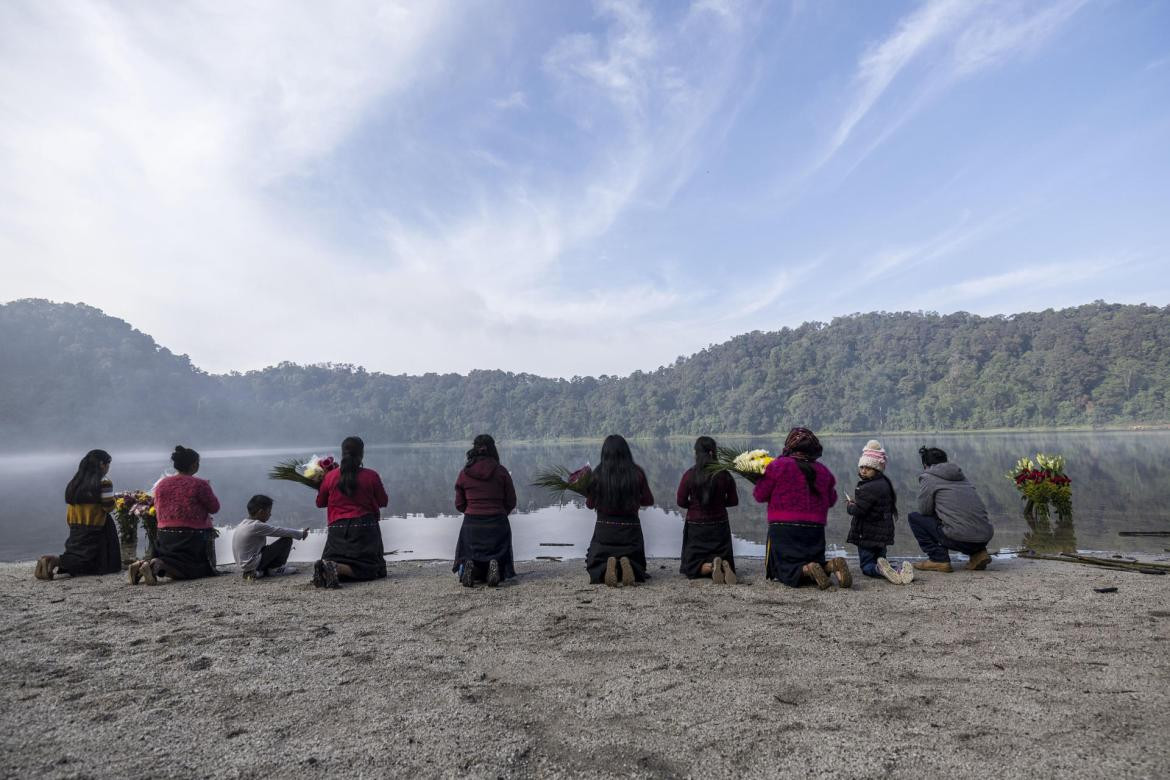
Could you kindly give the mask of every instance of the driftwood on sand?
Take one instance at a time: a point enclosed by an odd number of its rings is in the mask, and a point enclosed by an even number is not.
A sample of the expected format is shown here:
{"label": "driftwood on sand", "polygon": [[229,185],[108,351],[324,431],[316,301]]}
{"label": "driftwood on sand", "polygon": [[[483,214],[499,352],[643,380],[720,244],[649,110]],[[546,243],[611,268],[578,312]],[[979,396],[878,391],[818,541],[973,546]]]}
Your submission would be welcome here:
{"label": "driftwood on sand", "polygon": [[1145,574],[1162,575],[1170,573],[1170,565],[1144,561],[1096,557],[1070,553],[1062,553],[1058,555],[1051,555],[1039,553],[1029,550],[1019,552],[1020,557],[1033,559],[1075,563],[1122,571],[1132,571]]}

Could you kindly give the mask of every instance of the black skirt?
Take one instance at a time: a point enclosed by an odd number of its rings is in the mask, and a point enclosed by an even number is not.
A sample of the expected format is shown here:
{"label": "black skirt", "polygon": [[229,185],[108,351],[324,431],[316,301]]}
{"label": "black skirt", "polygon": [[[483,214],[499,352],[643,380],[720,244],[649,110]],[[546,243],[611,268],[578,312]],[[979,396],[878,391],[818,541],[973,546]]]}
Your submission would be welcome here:
{"label": "black skirt", "polygon": [[769,523],[768,530],[766,558],[766,578],[793,587],[798,587],[801,582],[803,565],[813,562],[825,565],[825,526],[818,524],[792,523],[777,522]]}
{"label": "black skirt", "polygon": [[632,565],[636,582],[643,582],[647,579],[644,541],[641,527],[637,516],[629,517],[598,515],[593,535],[586,556],[586,566],[592,584],[603,583],[608,558],[628,557]]}
{"label": "black skirt", "polygon": [[684,522],[680,572],[691,580],[703,576],[700,571],[703,564],[711,563],[716,556],[728,562],[734,571],[735,566],[732,548],[732,537],[728,519],[719,521],[693,522]]}
{"label": "black skirt", "polygon": [[153,556],[164,563],[167,575],[176,574],[178,579],[195,579],[217,575],[214,556],[214,541],[217,533],[213,529],[159,528]]}
{"label": "black skirt", "polygon": [[363,581],[385,578],[387,574],[379,515],[372,513],[359,518],[347,518],[339,520],[328,527],[326,543],[321,559],[348,566],[352,571],[354,576],[342,578]]}
{"label": "black skirt", "polygon": [[64,551],[59,558],[58,572],[74,576],[103,575],[121,571],[121,554],[114,520],[107,515],[106,522],[101,526],[71,524]]}
{"label": "black skirt", "polygon": [[458,538],[454,558],[453,571],[457,573],[465,563],[475,566],[477,580],[486,578],[489,561],[499,560],[501,579],[515,578],[511,531],[507,515],[501,514],[488,516],[476,515],[465,515]]}

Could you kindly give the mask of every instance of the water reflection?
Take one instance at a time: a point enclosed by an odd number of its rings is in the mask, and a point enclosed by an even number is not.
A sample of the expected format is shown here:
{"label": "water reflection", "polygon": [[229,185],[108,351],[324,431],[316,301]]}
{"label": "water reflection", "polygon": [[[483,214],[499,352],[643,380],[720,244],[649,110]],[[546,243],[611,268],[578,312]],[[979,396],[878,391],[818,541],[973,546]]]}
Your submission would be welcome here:
{"label": "water reflection", "polygon": [[1047,518],[1032,518],[1025,521],[1029,529],[1021,541],[1021,546],[1036,552],[1049,553],[1076,552],[1078,548],[1074,526],[1073,519],[1058,519],[1054,524]]}
{"label": "water reflection", "polygon": [[[942,447],[980,489],[996,527],[995,547],[1017,547],[1024,544],[1156,552],[1166,546],[1162,539],[1117,536],[1119,530],[1157,531],[1170,529],[1170,518],[1160,497],[1170,477],[1170,432],[1082,433],[881,436],[890,458],[887,473],[898,492],[900,515],[894,555],[918,555],[904,516],[914,505],[919,470],[917,448],[924,443]],[[413,550],[404,557],[449,558],[460,521],[454,513],[454,483],[466,446],[444,445],[367,446],[366,463],[381,472],[391,498],[383,525],[386,549]],[[580,556],[591,534],[593,515],[574,500],[562,504],[549,494],[528,485],[539,468],[558,463],[573,468],[598,459],[599,443],[516,444],[500,442],[505,465],[511,470],[520,500],[513,521],[517,557]],[[45,552],[58,552],[66,536],[62,491],[82,453],[63,456],[0,456],[0,560],[29,559]],[[285,456],[336,453],[336,446],[203,452],[201,476],[210,480],[223,506],[215,522],[229,528],[241,519],[249,496],[264,492],[276,500],[273,522],[290,527],[325,528],[324,511],[314,507],[314,492],[300,485],[266,480],[267,468]],[[645,468],[657,505],[643,514],[648,551],[653,556],[678,556],[683,520],[673,500],[678,480],[693,459],[690,441],[632,442],[636,459]],[[1028,526],[1022,515],[1022,504],[1006,473],[1019,457],[1039,450],[1068,456],[1077,526]],[[169,447],[155,452],[120,452],[115,449],[111,475],[118,490],[151,486],[168,464]],[[757,554],[766,536],[764,508],[751,500],[749,484],[739,482],[741,505],[730,510],[732,529],[746,555]],[[856,463],[867,436],[825,437],[825,461],[844,490],[856,484]],[[831,511],[827,533],[830,544],[844,545],[849,520],[841,503]],[[720,444],[776,450],[778,441],[768,437],[721,440]],[[226,534],[220,541],[220,560],[231,559]],[[312,557],[309,538],[296,557]],[[540,547],[541,542],[568,543],[570,547]]]}

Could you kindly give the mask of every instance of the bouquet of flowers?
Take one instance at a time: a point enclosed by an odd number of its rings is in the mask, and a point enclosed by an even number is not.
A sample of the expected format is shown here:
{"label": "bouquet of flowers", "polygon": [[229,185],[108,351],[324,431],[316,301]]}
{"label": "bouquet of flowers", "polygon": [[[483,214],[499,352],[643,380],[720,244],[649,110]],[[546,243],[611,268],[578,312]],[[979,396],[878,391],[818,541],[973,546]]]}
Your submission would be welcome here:
{"label": "bouquet of flowers", "polygon": [[137,529],[141,523],[150,532],[149,524],[153,522],[153,528],[157,527],[156,511],[153,497],[147,491],[128,491],[114,494],[114,515],[118,528],[120,541],[125,544],[137,543]]}
{"label": "bouquet of flowers", "polygon": [[718,447],[715,461],[708,466],[708,470],[713,473],[726,471],[738,476],[754,484],[761,479],[767,467],[775,458],[766,451],[761,449],[742,451],[725,447]]}
{"label": "bouquet of flowers", "polygon": [[269,478],[275,480],[293,481],[307,486],[315,490],[319,488],[326,474],[339,467],[332,456],[322,458],[316,455],[306,460],[292,459],[281,462],[271,469],[269,473]]}
{"label": "bouquet of flowers", "polygon": [[1006,475],[1015,485],[1025,503],[1024,514],[1028,520],[1038,519],[1047,520],[1049,516],[1049,504],[1054,507],[1059,520],[1066,521],[1071,519],[1071,479],[1064,473],[1065,459],[1061,456],[1055,456],[1038,453],[1034,460],[1024,457],[1019,460],[1012,471]]}
{"label": "bouquet of flowers", "polygon": [[545,488],[562,497],[566,491],[576,493],[582,496],[586,496],[592,480],[592,471],[588,464],[572,472],[561,465],[538,471],[532,483],[533,486]]}

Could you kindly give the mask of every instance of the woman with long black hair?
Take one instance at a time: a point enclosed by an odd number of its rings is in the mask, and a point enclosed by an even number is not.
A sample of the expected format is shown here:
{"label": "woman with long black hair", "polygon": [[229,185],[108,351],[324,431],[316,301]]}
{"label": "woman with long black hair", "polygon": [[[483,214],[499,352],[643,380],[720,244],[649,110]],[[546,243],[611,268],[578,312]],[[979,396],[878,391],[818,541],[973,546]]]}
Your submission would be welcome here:
{"label": "woman with long black hair", "polygon": [[379,474],[374,470],[363,467],[364,441],[356,436],[350,436],[342,441],[340,468],[329,471],[324,478],[318,492],[316,506],[327,509],[328,532],[322,558],[315,563],[312,581],[315,587],[338,588],[341,580],[366,581],[386,577],[386,568],[380,524],[380,510],[388,506],[388,497]]}
{"label": "woman with long black hair", "polygon": [[503,580],[515,577],[509,515],[516,505],[516,494],[510,473],[502,466],[493,436],[482,434],[475,437],[471,448],[466,452],[466,462],[455,482],[455,506],[464,516],[457,543],[453,568],[464,587],[473,587],[477,581],[485,581],[489,587],[496,587]]}
{"label": "woman with long black hair", "polygon": [[767,503],[768,532],[766,554],[766,578],[797,588],[803,580],[812,580],[822,590],[831,587],[830,573],[836,574],[842,587],[851,586],[851,576],[843,558],[834,558],[831,566],[827,564],[825,556],[825,531],[828,510],[837,500],[834,475],[818,461],[824,451],[814,432],[797,426],[788,433],[781,455],[768,464],[763,476],[755,485],[753,493],[756,502]]}
{"label": "woman with long black hair", "polygon": [[158,526],[158,530],[152,559],[133,562],[129,567],[128,576],[131,585],[143,580],[149,585],[156,585],[160,576],[188,580],[218,575],[214,557],[214,540],[217,535],[212,524],[212,515],[220,510],[220,504],[208,481],[195,476],[201,465],[199,452],[179,445],[170,456],[177,474],[163,478],[153,487]]}
{"label": "woman with long black hair", "polygon": [[618,435],[610,435],[604,440],[599,464],[592,474],[586,498],[586,507],[596,510],[597,517],[593,536],[586,557],[586,567],[592,584],[604,583],[608,586],[629,585],[647,580],[644,540],[638,514],[639,507],[653,505],[653,498],[643,470],[634,462],[627,440]]}
{"label": "woman with long black hair", "polygon": [[737,580],[727,508],[738,505],[738,494],[734,479],[726,470],[712,474],[709,467],[716,461],[717,445],[714,439],[708,436],[700,436],[694,444],[695,465],[683,474],[676,495],[678,505],[687,510],[684,524],[680,571],[689,579],[710,576],[715,584],[736,584]]}
{"label": "woman with long black hair", "polygon": [[114,501],[112,483],[106,477],[113,458],[105,450],[96,449],[88,452],[80,462],[77,471],[66,487],[64,496],[67,506],[67,523],[70,531],[61,556],[45,555],[38,559],[34,573],[37,579],[52,580],[56,574],[68,574],[72,576],[98,575],[116,573],[121,570],[121,560],[115,523],[110,514]]}

